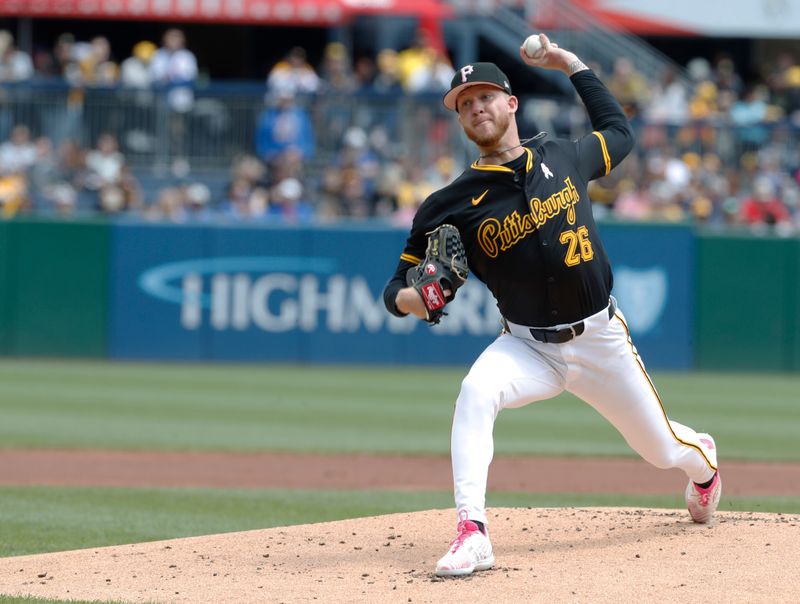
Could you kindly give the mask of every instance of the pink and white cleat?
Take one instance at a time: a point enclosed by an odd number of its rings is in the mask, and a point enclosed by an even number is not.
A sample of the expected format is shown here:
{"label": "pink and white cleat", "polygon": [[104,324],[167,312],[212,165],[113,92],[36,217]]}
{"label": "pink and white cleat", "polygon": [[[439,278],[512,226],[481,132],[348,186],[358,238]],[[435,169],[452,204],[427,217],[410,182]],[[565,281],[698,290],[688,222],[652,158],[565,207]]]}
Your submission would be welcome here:
{"label": "pink and white cleat", "polygon": [[490,541],[487,535],[482,532],[476,523],[464,517],[457,525],[457,537],[451,542],[449,551],[437,562],[436,571],[436,576],[461,576],[468,575],[477,570],[486,570],[491,568],[495,562]]}
{"label": "pink and white cleat", "polygon": [[[721,494],[722,484],[718,470],[714,475],[712,482],[707,488],[703,488],[690,480],[685,493],[685,497],[688,510],[693,520],[698,523],[705,524],[710,522],[718,506]],[[713,438],[707,434],[699,434],[700,440],[712,464],[717,465],[717,451]]]}

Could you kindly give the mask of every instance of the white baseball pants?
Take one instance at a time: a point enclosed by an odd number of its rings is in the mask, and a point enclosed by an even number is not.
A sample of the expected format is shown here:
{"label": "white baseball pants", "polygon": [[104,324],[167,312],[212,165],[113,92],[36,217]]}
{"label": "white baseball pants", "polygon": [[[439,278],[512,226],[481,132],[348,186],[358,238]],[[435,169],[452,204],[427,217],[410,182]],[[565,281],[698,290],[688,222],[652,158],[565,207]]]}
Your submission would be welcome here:
{"label": "white baseball pants", "polygon": [[[566,390],[588,403],[613,425],[640,456],[658,468],[681,468],[692,481],[702,483],[711,479],[716,469],[705,455],[695,431],[668,418],[657,393],[631,340],[623,315],[618,309],[609,321],[607,309],[584,320],[585,333],[564,344],[549,344],[504,332],[477,359],[464,379],[456,404],[451,437],[451,450],[456,506],[459,512],[465,511],[470,519],[486,522],[485,501],[488,471],[494,453],[493,434],[494,422],[500,410],[551,398]],[[512,327],[512,331],[524,337],[526,332]]]}

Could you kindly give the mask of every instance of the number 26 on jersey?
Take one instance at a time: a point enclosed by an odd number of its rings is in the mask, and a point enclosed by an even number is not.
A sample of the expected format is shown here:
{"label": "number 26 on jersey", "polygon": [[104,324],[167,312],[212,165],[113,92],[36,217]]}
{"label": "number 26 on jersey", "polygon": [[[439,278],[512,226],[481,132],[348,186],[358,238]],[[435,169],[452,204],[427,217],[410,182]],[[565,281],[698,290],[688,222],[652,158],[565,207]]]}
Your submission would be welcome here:
{"label": "number 26 on jersey", "polygon": [[589,237],[588,229],[584,226],[580,226],[575,230],[565,230],[560,234],[559,241],[567,247],[566,255],[564,261],[567,266],[576,266],[582,261],[587,262],[592,260],[594,256],[594,252]]}

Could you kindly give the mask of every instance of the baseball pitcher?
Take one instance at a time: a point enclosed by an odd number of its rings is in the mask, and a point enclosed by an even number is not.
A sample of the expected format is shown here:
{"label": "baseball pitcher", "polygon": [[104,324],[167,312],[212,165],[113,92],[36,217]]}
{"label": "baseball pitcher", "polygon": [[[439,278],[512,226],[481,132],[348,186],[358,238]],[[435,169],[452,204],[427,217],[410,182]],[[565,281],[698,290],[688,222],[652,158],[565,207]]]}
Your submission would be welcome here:
{"label": "baseball pitcher", "polygon": [[721,490],[714,439],[669,419],[660,397],[632,341],[625,318],[611,294],[614,277],[594,220],[587,188],[589,181],[606,175],[633,149],[633,133],[621,108],[600,80],[578,57],[540,34],[533,59],[520,47],[520,57],[529,66],[563,71],[570,79],[588,111],[593,130],[576,141],[540,136],[521,142],[516,121],[518,101],[505,74],[493,63],[476,62],[459,68],[443,101],[477,148],[480,155],[455,181],[430,195],[417,212],[397,269],[383,292],[387,309],[398,317],[412,314],[431,323],[438,322],[470,272],[492,291],[503,319],[503,333],[475,360],[458,393],[452,428],[451,455],[458,523],[456,537],[435,568],[439,576],[467,575],[491,567],[495,562],[484,509],[488,470],[493,454],[493,425],[499,411],[554,397],[565,390],[583,399],[607,419],[641,457],[658,468],[679,468],[687,474],[686,503],[694,522],[709,523],[718,504]]}

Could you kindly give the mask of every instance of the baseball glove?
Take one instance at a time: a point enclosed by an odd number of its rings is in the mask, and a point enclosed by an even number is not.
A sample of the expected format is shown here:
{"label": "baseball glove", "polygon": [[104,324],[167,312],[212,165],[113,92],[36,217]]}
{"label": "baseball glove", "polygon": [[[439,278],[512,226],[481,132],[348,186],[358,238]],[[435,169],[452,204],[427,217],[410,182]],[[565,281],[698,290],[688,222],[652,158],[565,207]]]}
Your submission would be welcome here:
{"label": "baseball glove", "polygon": [[[437,324],[445,314],[443,309],[455,296],[456,290],[463,285],[469,274],[465,250],[457,228],[448,224],[443,224],[428,234],[429,236],[425,259],[418,265],[407,270],[406,277],[407,285],[414,288],[421,296],[427,312],[426,321],[431,324]],[[445,296],[445,290],[450,292]]]}

